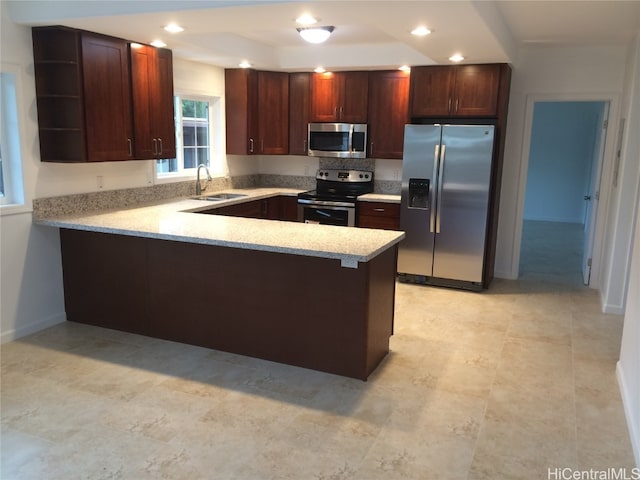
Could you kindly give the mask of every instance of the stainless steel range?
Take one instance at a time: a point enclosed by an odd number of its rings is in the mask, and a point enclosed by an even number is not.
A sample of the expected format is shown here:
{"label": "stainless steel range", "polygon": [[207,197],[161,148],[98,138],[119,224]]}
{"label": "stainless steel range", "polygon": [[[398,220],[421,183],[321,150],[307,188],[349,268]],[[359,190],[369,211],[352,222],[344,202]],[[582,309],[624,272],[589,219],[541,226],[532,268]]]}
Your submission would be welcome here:
{"label": "stainless steel range", "polygon": [[298,194],[298,220],[302,222],[344,226],[355,226],[356,221],[357,199],[359,195],[373,192],[373,172],[356,170],[338,170],[320,169],[316,176],[316,189]]}

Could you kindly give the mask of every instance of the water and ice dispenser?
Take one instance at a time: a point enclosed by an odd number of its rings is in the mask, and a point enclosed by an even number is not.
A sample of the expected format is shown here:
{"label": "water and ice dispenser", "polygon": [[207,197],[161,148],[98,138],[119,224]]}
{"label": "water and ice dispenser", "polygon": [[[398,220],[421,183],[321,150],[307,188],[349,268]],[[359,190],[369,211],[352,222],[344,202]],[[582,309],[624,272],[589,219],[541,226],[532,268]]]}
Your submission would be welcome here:
{"label": "water and ice dispenser", "polygon": [[430,179],[414,178],[410,178],[409,181],[408,200],[409,208],[424,209],[429,209],[429,199]]}

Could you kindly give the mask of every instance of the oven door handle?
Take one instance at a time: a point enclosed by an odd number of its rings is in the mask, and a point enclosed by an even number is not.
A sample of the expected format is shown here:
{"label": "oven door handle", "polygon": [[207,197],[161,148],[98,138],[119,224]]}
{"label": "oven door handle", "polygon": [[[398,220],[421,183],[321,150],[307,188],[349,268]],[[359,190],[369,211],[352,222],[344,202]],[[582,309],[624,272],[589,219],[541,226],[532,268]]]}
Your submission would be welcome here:
{"label": "oven door handle", "polygon": [[355,204],[346,202],[324,201],[316,200],[302,199],[298,199],[298,204],[301,204],[315,206],[327,206],[348,207],[355,208]]}

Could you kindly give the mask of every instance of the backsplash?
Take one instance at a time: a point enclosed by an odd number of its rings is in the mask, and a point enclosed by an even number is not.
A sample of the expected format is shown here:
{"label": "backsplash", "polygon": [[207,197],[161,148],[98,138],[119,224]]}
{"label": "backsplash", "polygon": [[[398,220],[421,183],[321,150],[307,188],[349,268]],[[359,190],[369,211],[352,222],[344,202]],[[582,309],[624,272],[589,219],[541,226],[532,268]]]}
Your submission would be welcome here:
{"label": "backsplash", "polygon": [[[190,181],[169,183],[145,187],[93,192],[87,193],[37,199],[33,199],[33,215],[34,219],[65,215],[77,214],[100,210],[119,209],[176,198],[191,196],[195,194],[195,180]],[[267,174],[258,174],[233,177],[217,177],[212,179],[207,187],[206,192],[214,192],[234,188],[244,189],[248,188],[271,187],[294,188],[302,190],[313,190],[316,184],[315,176],[298,176]],[[321,160],[319,168],[341,168],[373,170],[373,160],[359,160],[357,166],[348,163],[342,163],[342,159],[325,159],[326,163]],[[374,180],[374,193],[391,194],[400,194],[400,181]],[[365,166],[362,162],[372,163]]]}
{"label": "backsplash", "polygon": [[[37,199],[33,199],[33,215],[35,219],[52,216],[75,214],[99,210],[118,209],[175,198],[191,196],[195,194],[195,180],[160,184],[148,187],[143,187],[95,192]],[[259,186],[259,175],[247,175],[238,177],[214,177],[207,187],[207,191],[217,191],[232,188],[253,188]]]}

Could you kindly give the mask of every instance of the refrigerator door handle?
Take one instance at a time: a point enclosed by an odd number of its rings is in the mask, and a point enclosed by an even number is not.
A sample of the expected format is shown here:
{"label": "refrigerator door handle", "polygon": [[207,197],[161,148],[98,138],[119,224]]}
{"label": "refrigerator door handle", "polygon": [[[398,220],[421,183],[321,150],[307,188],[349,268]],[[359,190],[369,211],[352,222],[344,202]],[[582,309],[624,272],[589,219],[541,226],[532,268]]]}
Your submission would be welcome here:
{"label": "refrigerator door handle", "polygon": [[435,232],[436,234],[440,233],[441,221],[441,208],[443,189],[443,179],[444,167],[446,152],[446,145],[442,144],[441,155],[438,171],[437,196],[437,204],[436,227]]}
{"label": "refrigerator door handle", "polygon": [[435,230],[435,214],[436,204],[433,200],[434,190],[434,186],[437,179],[439,160],[440,145],[436,145],[435,148],[434,154],[433,171],[431,184],[429,188],[430,190],[429,194],[430,212],[430,231],[432,234]]}

